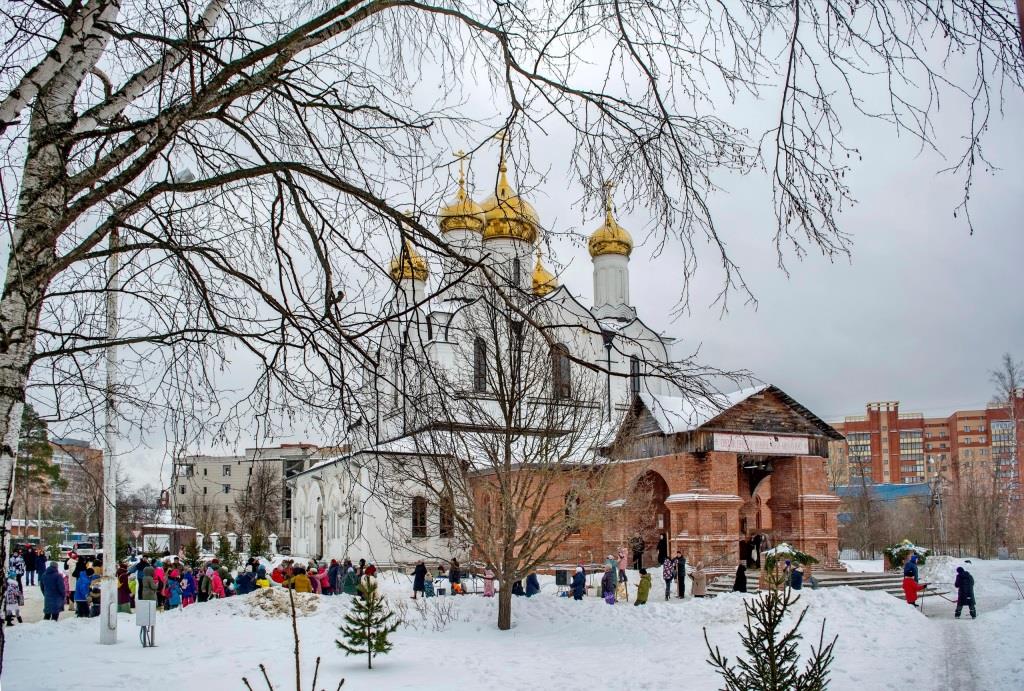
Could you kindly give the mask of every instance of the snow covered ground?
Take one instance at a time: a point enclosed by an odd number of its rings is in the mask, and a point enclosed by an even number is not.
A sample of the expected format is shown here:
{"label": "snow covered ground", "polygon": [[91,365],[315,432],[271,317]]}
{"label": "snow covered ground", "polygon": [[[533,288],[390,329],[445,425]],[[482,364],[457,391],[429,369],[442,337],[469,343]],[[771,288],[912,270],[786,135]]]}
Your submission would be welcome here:
{"label": "snow covered ground", "polygon": [[[320,598],[318,611],[298,619],[303,661],[303,689],[309,689],[316,657],[322,657],[318,688],[336,688],[340,676],[348,679],[344,688],[423,689],[486,687],[503,689],[720,688],[719,679],[707,662],[704,634],[731,657],[741,651],[738,633],[744,621],[743,595],[730,594],[707,600],[663,601],[657,582],[646,608],[623,604],[610,607],[594,596],[578,602],[556,597],[549,581],[540,597],[514,599],[514,629],[502,633],[495,628],[497,601],[475,595],[428,600],[432,608],[451,606],[451,622],[437,626],[434,615],[418,616],[409,597],[405,575],[383,579],[390,602],[408,604],[410,624],[394,635],[394,652],[377,659],[369,672],[363,658],[345,657],[335,646],[338,625],[349,604],[349,597]],[[1024,587],[1024,561],[976,561],[966,567],[976,575],[980,619],[952,621],[952,604],[931,598],[925,616],[894,597],[843,587],[803,592],[799,606],[809,608],[803,626],[805,649],[816,642],[822,621],[826,620],[826,636],[839,635],[832,675],[832,689],[877,689],[909,681],[918,689],[1024,689],[1024,605],[1012,583],[1011,572]],[[77,679],[91,688],[125,689],[147,688],[156,677],[186,688],[244,689],[243,675],[260,689],[258,665],[264,662],[276,689],[294,688],[291,621],[251,611],[247,596],[193,606],[183,611],[158,615],[157,648],[140,648],[133,616],[120,615],[118,645],[99,646],[97,619],[30,623],[9,629],[2,682],[4,691],[65,689]],[[952,575],[955,564],[935,561],[933,580]]]}

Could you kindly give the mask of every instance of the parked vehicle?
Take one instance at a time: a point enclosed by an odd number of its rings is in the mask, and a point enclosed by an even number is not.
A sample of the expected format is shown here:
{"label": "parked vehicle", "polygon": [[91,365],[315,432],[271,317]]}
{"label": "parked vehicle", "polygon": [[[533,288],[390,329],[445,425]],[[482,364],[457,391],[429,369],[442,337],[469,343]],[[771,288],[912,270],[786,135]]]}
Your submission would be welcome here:
{"label": "parked vehicle", "polygon": [[73,545],[73,551],[80,557],[92,558],[97,556],[97,550],[94,542],[75,542]]}

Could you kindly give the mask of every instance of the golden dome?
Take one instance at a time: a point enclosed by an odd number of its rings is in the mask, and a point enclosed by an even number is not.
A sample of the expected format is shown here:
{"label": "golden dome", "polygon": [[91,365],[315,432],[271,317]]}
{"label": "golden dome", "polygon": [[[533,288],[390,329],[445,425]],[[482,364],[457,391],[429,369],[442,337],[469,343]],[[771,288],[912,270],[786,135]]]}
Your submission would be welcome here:
{"label": "golden dome", "polygon": [[410,242],[406,239],[403,251],[397,256],[391,260],[389,267],[389,274],[395,282],[405,279],[410,279],[420,281],[426,281],[429,275],[429,269],[426,261],[414,248]]}
{"label": "golden dome", "polygon": [[606,215],[604,224],[595,230],[589,239],[588,248],[591,256],[595,257],[603,255],[616,254],[628,257],[633,249],[633,243],[630,233],[617,223],[613,214],[610,193],[609,189],[606,205]]}
{"label": "golden dome", "polygon": [[539,218],[531,205],[516,194],[509,184],[506,173],[507,169],[503,157],[499,169],[499,177],[496,192],[481,203],[485,215],[486,225],[483,231],[483,239],[508,238],[522,240],[532,244],[536,242],[538,236]]}
{"label": "golden dome", "polygon": [[438,213],[438,223],[442,233],[458,229],[463,229],[481,233],[487,223],[483,208],[469,197],[465,188],[465,179],[462,164],[465,153],[459,150],[456,155],[460,157],[459,185],[455,200],[449,204],[442,206]]}
{"label": "golden dome", "polygon": [[540,250],[538,248],[535,265],[532,276],[532,289],[534,294],[538,296],[545,296],[559,287],[556,277],[545,268],[542,263]]}

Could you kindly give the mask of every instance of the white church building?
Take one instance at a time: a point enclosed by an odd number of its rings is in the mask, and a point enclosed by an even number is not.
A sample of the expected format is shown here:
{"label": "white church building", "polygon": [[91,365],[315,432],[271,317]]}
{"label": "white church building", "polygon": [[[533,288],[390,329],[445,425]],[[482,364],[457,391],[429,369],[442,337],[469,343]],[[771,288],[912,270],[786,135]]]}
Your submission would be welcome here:
{"label": "white church building", "polygon": [[[556,315],[558,348],[564,348],[577,363],[590,362],[603,374],[598,404],[613,424],[622,418],[634,396],[642,391],[657,395],[679,396],[665,377],[651,376],[652,370],[668,364],[673,339],[659,335],[640,319],[630,297],[629,263],[634,241],[616,220],[609,193],[604,221],[590,236],[588,246],[593,264],[593,305],[587,305],[544,267],[537,248],[541,224],[533,207],[510,187],[504,160],[500,162],[495,193],[479,204],[470,197],[461,171],[455,200],[438,210],[438,226],[446,241],[466,259],[483,262]],[[406,432],[406,409],[411,377],[398,362],[388,374],[365,372],[362,384],[366,416],[353,422],[348,454],[320,462],[290,479],[293,497],[291,535],[292,555],[313,558],[365,558],[377,564],[411,563],[425,555],[463,555],[468,546],[461,543],[438,506],[419,504],[397,514],[385,499],[389,490],[376,471],[381,458],[396,459],[414,450]],[[467,266],[456,258],[445,259],[442,266],[431,266],[408,242],[389,267],[396,289],[394,301],[382,307],[394,314],[381,337],[380,353],[416,349],[416,357],[448,372],[466,393],[486,393],[476,358],[487,358],[487,345],[459,342],[466,332],[458,327],[470,308],[475,281],[455,279]],[[450,286],[439,299],[423,302],[429,282]]]}

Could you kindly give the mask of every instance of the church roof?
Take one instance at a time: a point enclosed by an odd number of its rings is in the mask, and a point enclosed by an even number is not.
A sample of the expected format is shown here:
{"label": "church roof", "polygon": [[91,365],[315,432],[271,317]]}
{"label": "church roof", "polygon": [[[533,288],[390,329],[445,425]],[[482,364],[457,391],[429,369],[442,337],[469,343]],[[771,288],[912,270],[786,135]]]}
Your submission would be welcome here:
{"label": "church roof", "polygon": [[776,396],[795,413],[804,419],[810,428],[816,428],[821,435],[834,439],[843,439],[842,435],[816,415],[780,389],[772,385],[760,385],[728,393],[716,398],[696,398],[663,395],[641,392],[637,397],[655,421],[660,432],[666,435],[685,433],[707,427],[714,428],[721,417],[725,418],[727,412],[751,398],[760,394],[770,393]]}
{"label": "church roof", "polygon": [[643,404],[651,414],[663,434],[675,434],[693,431],[703,426],[723,412],[752,396],[765,390],[768,386],[757,386],[736,391],[725,395],[719,402],[709,398],[696,399],[685,397],[640,392],[639,396]]}

